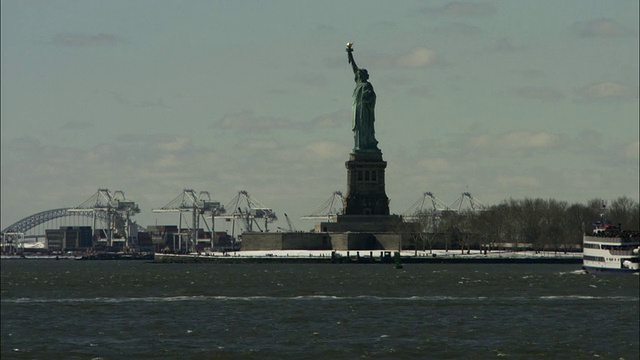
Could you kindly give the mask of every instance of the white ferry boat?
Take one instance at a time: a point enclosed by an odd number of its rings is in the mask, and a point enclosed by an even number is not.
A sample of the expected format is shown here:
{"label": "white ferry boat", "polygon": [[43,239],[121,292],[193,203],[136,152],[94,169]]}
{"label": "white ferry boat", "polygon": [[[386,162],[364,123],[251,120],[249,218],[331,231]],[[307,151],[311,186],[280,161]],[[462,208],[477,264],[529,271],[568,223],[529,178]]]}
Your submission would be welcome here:
{"label": "white ferry boat", "polygon": [[596,227],[591,234],[585,234],[583,238],[583,264],[582,269],[589,273],[638,273],[640,269],[640,232],[624,231],[619,226],[596,224]]}

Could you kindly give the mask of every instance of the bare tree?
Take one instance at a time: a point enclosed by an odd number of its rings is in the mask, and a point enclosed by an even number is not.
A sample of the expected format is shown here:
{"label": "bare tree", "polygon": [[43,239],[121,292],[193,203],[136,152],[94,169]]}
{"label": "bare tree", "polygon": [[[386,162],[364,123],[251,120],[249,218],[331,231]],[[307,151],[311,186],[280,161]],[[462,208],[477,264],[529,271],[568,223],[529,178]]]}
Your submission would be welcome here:
{"label": "bare tree", "polygon": [[568,207],[566,211],[567,225],[567,242],[571,244],[580,244],[582,240],[582,236],[586,233],[590,226],[598,216],[597,212],[585,205],[576,203]]}
{"label": "bare tree", "polygon": [[[541,242],[542,230],[541,221],[545,206],[542,199],[536,199],[526,198],[520,202],[520,206],[517,210],[517,217],[520,227],[520,232],[522,240],[533,245],[535,249],[541,249]],[[517,245],[515,250],[518,250]]]}
{"label": "bare tree", "polygon": [[551,199],[544,202],[545,208],[542,212],[542,224],[543,245],[549,245],[556,253],[562,244],[566,248],[566,238],[568,231],[566,214],[568,206],[566,202],[563,202]]}
{"label": "bare tree", "polygon": [[416,249],[426,250],[427,246],[432,251],[439,237],[444,236],[444,250],[460,248],[462,252],[477,243],[481,249],[494,248],[500,243],[515,243],[516,251],[525,243],[529,243],[536,250],[548,248],[567,251],[582,243],[582,234],[588,233],[597,220],[609,220],[615,223],[622,223],[625,228],[631,230],[640,230],[640,204],[626,196],[615,199],[609,207],[604,199],[596,198],[590,200],[585,204],[569,204],[564,201],[527,198],[520,200],[510,199],[481,211],[466,210],[461,212],[449,211],[433,211],[429,210],[416,214],[416,219],[412,227],[402,230],[411,232],[412,241]]}
{"label": "bare tree", "polygon": [[638,212],[639,203],[637,203],[627,196],[623,196],[614,200],[608,210],[607,218],[614,224],[621,224],[625,229],[634,230],[639,230],[638,218],[637,215],[634,220],[634,208],[636,215]]}
{"label": "bare tree", "polygon": [[440,224],[441,220],[438,212],[434,210],[423,210],[417,214],[418,238],[422,246],[422,251],[426,250],[427,245],[431,254],[433,251],[433,246],[436,238],[440,230]]}

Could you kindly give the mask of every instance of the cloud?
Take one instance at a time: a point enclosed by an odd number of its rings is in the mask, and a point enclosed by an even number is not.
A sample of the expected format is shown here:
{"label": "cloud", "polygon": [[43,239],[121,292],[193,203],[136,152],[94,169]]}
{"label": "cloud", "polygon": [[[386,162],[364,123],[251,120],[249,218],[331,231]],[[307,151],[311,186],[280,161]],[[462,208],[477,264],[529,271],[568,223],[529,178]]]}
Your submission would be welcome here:
{"label": "cloud", "polygon": [[573,23],[573,28],[581,38],[604,38],[619,37],[634,36],[634,32],[613,20],[604,18],[600,19]]}
{"label": "cloud", "polygon": [[66,131],[73,130],[84,130],[92,128],[96,125],[95,124],[91,122],[87,121],[69,121],[65,123],[60,127],[60,130]]}
{"label": "cloud", "polygon": [[[13,204],[9,211],[3,207],[4,225],[46,209],[77,205],[101,188],[125,191],[127,198],[137,202],[143,211],[133,219],[144,226],[154,223],[157,217],[161,223],[176,223],[178,216],[153,214],[150,209],[161,207],[186,188],[209,191],[213,199],[226,204],[240,190],[245,190],[280,214],[286,212],[294,218],[309,213],[335,190],[344,191],[346,171],[344,167],[350,144],[331,140],[297,144],[261,139],[253,139],[236,148],[218,151],[215,144],[198,146],[187,136],[141,134],[135,137],[130,136],[82,149],[72,148],[72,144],[44,145],[28,138],[3,144],[2,180],[3,204]],[[508,197],[533,196],[556,196],[560,199],[582,196],[585,191],[594,191],[594,180],[585,178],[597,168],[594,175],[617,173],[615,177],[603,177],[602,188],[616,187],[622,191],[637,183],[638,140],[616,143],[601,154],[583,150],[603,141],[598,133],[589,133],[573,141],[582,145],[570,153],[562,136],[542,131],[514,131],[497,134],[465,134],[452,142],[430,142],[431,155],[419,150],[412,159],[389,152],[385,160],[389,161],[387,172],[387,192],[393,200],[392,211],[399,212],[408,208],[414,198],[427,189],[451,203],[465,188],[488,205]],[[610,159],[626,155],[637,165],[623,166]],[[41,178],[47,178],[47,186],[41,186]],[[19,201],[27,197],[29,202]]]}
{"label": "cloud", "polygon": [[543,161],[556,164],[565,163],[569,161],[586,162],[591,165],[596,164],[604,164],[611,169],[620,168],[631,170],[635,167],[637,172],[639,153],[637,136],[629,134],[626,140],[618,137],[614,138],[607,138],[601,131],[584,130],[575,136],[551,133],[546,131],[525,131],[521,130],[494,134],[487,133],[471,134],[462,134],[449,142],[437,147],[457,150],[453,151],[446,150],[440,156],[454,163],[462,164],[470,161],[474,163],[481,163],[487,159],[499,159],[499,163],[507,163],[511,161],[518,163]]}
{"label": "cloud", "polygon": [[416,47],[409,52],[401,55],[395,58],[394,62],[397,67],[404,68],[419,68],[428,66],[434,64],[438,58],[434,52],[424,47]]}
{"label": "cloud", "polygon": [[298,72],[287,79],[293,82],[312,87],[324,87],[327,83],[327,79],[322,74],[318,73],[308,73]]}
{"label": "cloud", "polygon": [[124,105],[134,107],[147,108],[151,107],[164,108],[168,108],[163,99],[159,98],[155,100],[146,100],[148,99],[142,100],[138,99],[134,100],[127,96],[119,92],[110,91],[109,93],[113,96],[116,101]]}
{"label": "cloud", "polygon": [[[545,131],[511,131],[497,134],[485,133],[464,133],[445,142],[429,141],[429,150],[419,149],[414,156],[399,159],[389,158],[390,170],[387,177],[388,191],[397,200],[397,194],[407,193],[407,189],[427,189],[448,202],[455,198],[455,189],[462,191],[466,188],[485,203],[495,203],[509,197],[522,197],[537,194],[564,199],[579,198],[586,193],[611,189],[612,183],[616,183],[616,191],[627,192],[637,186],[638,141],[613,141],[613,146],[603,145],[602,133],[589,133],[575,139]],[[620,175],[615,177],[603,177],[612,172]],[[621,151],[631,158],[622,159]],[[603,176],[602,182],[597,176]]]}
{"label": "cloud", "polygon": [[[162,168],[171,169],[180,168],[183,163],[179,156],[175,154],[163,154],[156,159],[153,163],[154,166]],[[169,176],[172,174],[169,172],[164,176]],[[178,176],[180,175],[175,173],[173,174]]]}
{"label": "cloud", "polygon": [[517,70],[513,71],[513,73],[521,77],[529,79],[534,79],[541,78],[545,76],[544,72],[538,69],[524,69],[522,70]]}
{"label": "cloud", "polygon": [[126,41],[118,35],[102,33],[93,35],[74,33],[59,33],[53,36],[52,43],[55,45],[67,47],[88,47],[111,46],[120,44]]}
{"label": "cloud", "polygon": [[[125,191],[127,198],[138,203],[142,211],[134,220],[144,226],[151,224],[158,215],[151,213],[151,209],[163,206],[185,188],[210,191],[212,198],[225,204],[240,190],[245,190],[279,212],[302,215],[316,207],[325,195],[344,186],[346,172],[344,164],[350,150],[347,145],[329,140],[292,145],[271,140],[250,140],[235,148],[216,151],[217,144],[198,146],[187,136],[141,134],[134,142],[131,137],[123,140],[119,138],[109,142],[80,149],[74,148],[74,144],[44,145],[28,138],[3,144],[2,181],[3,226],[32,214],[56,207],[74,206],[81,203],[99,188]],[[4,206],[11,203],[20,205],[7,212]],[[175,223],[176,219],[167,217],[160,222]],[[28,195],[33,201],[18,201]],[[310,203],[302,199],[320,197]],[[43,178],[47,179],[47,187],[40,184]]]}
{"label": "cloud", "polygon": [[[447,61],[436,52],[422,45],[416,45],[407,51],[391,54],[377,54],[375,55],[363,53],[365,54],[354,55],[358,64],[367,64],[362,68],[399,68],[408,69],[423,68],[438,65],[447,65]],[[336,57],[338,56],[325,59],[325,65],[335,68],[344,68],[344,59]]]}
{"label": "cloud", "polygon": [[564,99],[564,94],[558,90],[550,87],[525,86],[525,87],[518,88],[513,91],[514,96],[523,98],[539,100],[549,102],[559,101]]}
{"label": "cloud", "polygon": [[324,141],[320,141],[318,142],[314,142],[309,144],[304,147],[305,154],[309,155],[314,158],[319,160],[322,159],[338,159],[344,157],[345,151],[344,147],[340,144],[334,142]]}
{"label": "cloud", "polygon": [[513,131],[492,136],[488,134],[476,135],[469,138],[466,142],[471,148],[502,152],[505,155],[514,155],[519,150],[525,150],[529,151],[537,149],[545,149],[557,147],[561,143],[558,136],[547,132]]}
{"label": "cloud", "polygon": [[427,169],[433,172],[450,171],[453,167],[449,160],[445,158],[441,157],[436,157],[434,158],[429,158],[423,159],[418,162],[417,166],[423,169]]}
{"label": "cloud", "polygon": [[446,23],[439,25],[430,29],[434,34],[454,35],[466,37],[478,37],[485,32],[483,29],[477,26],[467,24],[458,22],[446,22]]}
{"label": "cloud", "polygon": [[154,144],[154,147],[160,150],[167,152],[179,152],[187,150],[191,147],[191,141],[189,138],[182,136],[177,136],[177,137],[164,140]]}
{"label": "cloud", "polygon": [[491,51],[508,52],[515,51],[519,49],[521,47],[514,45],[513,40],[508,37],[502,37],[498,39],[493,41],[491,45]]}
{"label": "cloud", "polygon": [[516,148],[546,148],[554,146],[557,144],[557,136],[546,132],[515,131],[501,135],[501,139],[507,147]]}
{"label": "cloud", "polygon": [[454,1],[439,7],[429,7],[423,11],[430,14],[434,14],[457,17],[485,17],[494,15],[496,12],[496,8],[492,5],[484,3],[472,2]]}
{"label": "cloud", "polygon": [[266,140],[252,139],[251,141],[243,142],[241,146],[241,150],[247,152],[260,153],[277,151],[280,146],[276,141],[272,140]]}
{"label": "cloud", "polygon": [[635,168],[637,173],[639,154],[637,134],[633,136],[633,128],[623,134],[621,133],[612,137],[606,136],[601,129],[595,130],[591,129],[589,130],[585,129],[574,137],[564,137],[561,141],[566,152],[572,155],[588,158],[592,164],[605,164],[609,167],[623,169],[631,169]]}
{"label": "cloud", "polygon": [[637,161],[640,157],[640,147],[639,140],[635,140],[626,145],[622,147],[622,156],[629,159],[634,159]]}
{"label": "cloud", "polygon": [[234,130],[254,132],[261,132],[288,129],[295,129],[299,128],[300,124],[289,119],[281,117],[258,116],[252,110],[246,110],[244,111],[227,114],[216,121],[213,127],[228,130]]}
{"label": "cloud", "polygon": [[578,97],[585,101],[600,100],[629,100],[638,99],[639,90],[638,87],[631,87],[617,82],[605,81],[606,82],[592,83],[577,90]]}
{"label": "cloud", "polygon": [[540,188],[540,182],[537,178],[530,176],[497,176],[496,181],[499,185],[509,187],[514,187],[523,188],[521,187],[530,188]]}
{"label": "cloud", "polygon": [[311,120],[311,127],[315,129],[338,128],[345,126],[345,124],[350,124],[352,115],[350,110],[340,110],[338,111],[321,115]]}
{"label": "cloud", "polygon": [[426,98],[431,97],[431,93],[429,88],[426,86],[418,86],[408,89],[406,93],[409,95],[414,96],[421,98]]}
{"label": "cloud", "polygon": [[447,63],[433,51],[423,46],[417,46],[406,52],[392,55],[382,55],[367,57],[362,61],[369,66],[379,68],[400,68],[409,69],[422,68],[435,65],[442,65]]}
{"label": "cloud", "polygon": [[280,131],[286,131],[307,132],[317,130],[323,130],[345,128],[349,127],[351,122],[351,110],[340,110],[330,113],[323,114],[307,121],[296,121],[283,117],[276,117],[260,116],[250,109],[244,111],[227,114],[222,117],[211,125],[212,128],[241,132],[247,134],[251,134]]}

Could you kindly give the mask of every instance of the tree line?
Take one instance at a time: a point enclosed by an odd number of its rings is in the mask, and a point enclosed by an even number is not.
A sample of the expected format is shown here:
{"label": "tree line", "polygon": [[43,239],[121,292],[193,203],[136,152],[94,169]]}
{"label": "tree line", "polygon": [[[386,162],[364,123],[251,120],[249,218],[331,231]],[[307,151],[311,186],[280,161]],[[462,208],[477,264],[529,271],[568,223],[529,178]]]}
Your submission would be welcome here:
{"label": "tree line", "polygon": [[622,196],[610,202],[597,198],[590,200],[585,204],[576,203],[572,204],[554,199],[531,198],[506,200],[499,204],[480,210],[470,209],[458,212],[443,210],[424,210],[416,213],[411,222],[407,222],[404,232],[409,232],[412,245],[416,250],[445,249],[468,251],[472,249],[489,250],[504,247],[519,249],[566,251],[580,250],[584,233],[590,232],[598,221],[621,225],[623,230],[640,231],[640,204],[627,196]]}

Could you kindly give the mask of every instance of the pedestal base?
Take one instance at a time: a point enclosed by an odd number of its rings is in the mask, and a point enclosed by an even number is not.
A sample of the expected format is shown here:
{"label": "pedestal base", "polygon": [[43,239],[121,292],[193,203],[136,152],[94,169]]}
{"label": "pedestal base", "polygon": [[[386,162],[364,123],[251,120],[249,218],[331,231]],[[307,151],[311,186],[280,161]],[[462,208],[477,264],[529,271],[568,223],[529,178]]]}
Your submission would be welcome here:
{"label": "pedestal base", "polygon": [[349,160],[345,163],[347,170],[347,194],[345,200],[344,215],[389,215],[389,200],[385,191],[385,171],[387,163],[383,161],[381,153],[352,153]]}

